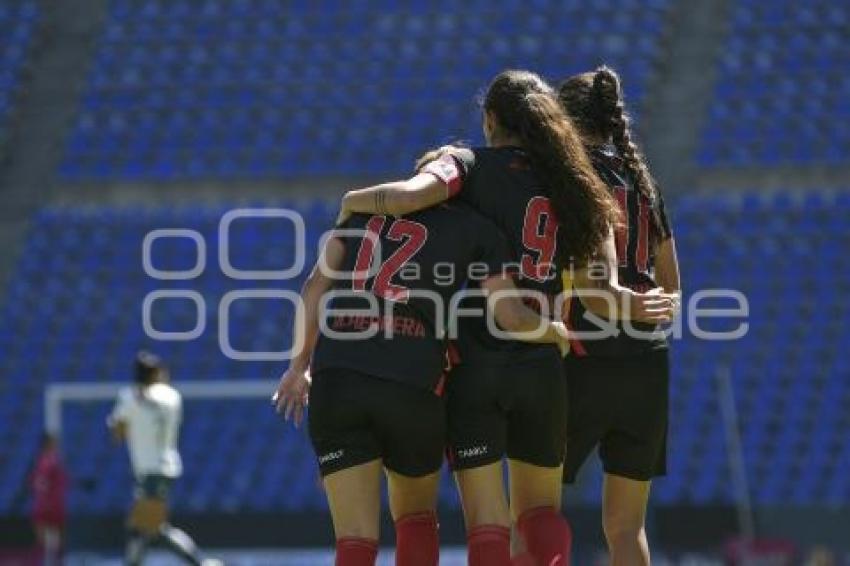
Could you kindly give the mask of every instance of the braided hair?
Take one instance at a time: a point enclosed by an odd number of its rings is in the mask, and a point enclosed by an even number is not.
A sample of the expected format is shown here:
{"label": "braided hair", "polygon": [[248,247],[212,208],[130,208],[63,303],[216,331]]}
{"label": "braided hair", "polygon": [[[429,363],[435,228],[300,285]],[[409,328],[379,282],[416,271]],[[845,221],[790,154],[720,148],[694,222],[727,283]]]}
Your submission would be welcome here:
{"label": "braided hair", "polygon": [[558,96],[562,105],[581,131],[585,138],[611,140],[621,157],[636,187],[650,202],[654,203],[658,194],[656,184],[649,171],[644,157],[632,139],[630,124],[631,120],[626,111],[620,78],[614,70],[606,66],[602,66],[593,71],[572,76],[562,83],[558,90]]}

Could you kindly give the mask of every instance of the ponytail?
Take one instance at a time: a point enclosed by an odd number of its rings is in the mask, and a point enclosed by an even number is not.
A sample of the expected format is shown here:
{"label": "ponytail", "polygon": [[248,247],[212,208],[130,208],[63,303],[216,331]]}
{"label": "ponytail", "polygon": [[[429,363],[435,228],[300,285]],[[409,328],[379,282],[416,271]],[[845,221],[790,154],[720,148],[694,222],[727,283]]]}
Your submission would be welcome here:
{"label": "ponytail", "polygon": [[617,72],[606,66],[601,66],[594,71],[573,76],[560,85],[558,93],[560,102],[568,114],[577,124],[586,137],[605,140],[610,139],[621,157],[636,189],[653,204],[652,209],[655,220],[659,221],[656,203],[658,192],[656,184],[650,173],[644,157],[632,139],[630,118],[626,111],[621,82]]}
{"label": "ponytail", "polygon": [[593,104],[599,106],[595,111],[600,118],[602,124],[607,123],[613,143],[617,150],[624,160],[627,168],[633,179],[638,190],[653,203],[656,197],[656,188],[645,161],[636,144],[632,141],[630,124],[631,120],[625,110],[624,99],[620,80],[616,72],[606,66],[602,66],[595,71],[592,89],[592,98]]}
{"label": "ponytail", "polygon": [[537,75],[524,71],[505,71],[496,77],[490,86],[484,100],[484,109],[492,113],[500,128],[518,139],[543,183],[559,224],[558,245],[561,261],[571,260],[583,265],[596,252],[607,237],[610,226],[620,220],[617,205],[593,168],[577,132],[549,86]]}

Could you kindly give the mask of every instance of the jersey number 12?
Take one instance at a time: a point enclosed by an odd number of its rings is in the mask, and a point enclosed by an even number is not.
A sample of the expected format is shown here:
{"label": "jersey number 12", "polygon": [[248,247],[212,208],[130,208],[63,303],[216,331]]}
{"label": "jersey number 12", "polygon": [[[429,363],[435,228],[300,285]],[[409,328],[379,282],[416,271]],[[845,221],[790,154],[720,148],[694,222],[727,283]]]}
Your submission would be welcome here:
{"label": "jersey number 12", "polygon": [[[425,225],[405,219],[395,219],[390,224],[386,234],[386,239],[402,243],[379,267],[373,279],[371,292],[384,299],[404,303],[408,301],[410,293],[408,288],[391,283],[391,280],[424,245],[429,234]],[[386,216],[372,216],[368,222],[357,254],[352,287],[355,291],[365,291],[370,267],[374,260],[375,244],[379,239],[387,220]]]}

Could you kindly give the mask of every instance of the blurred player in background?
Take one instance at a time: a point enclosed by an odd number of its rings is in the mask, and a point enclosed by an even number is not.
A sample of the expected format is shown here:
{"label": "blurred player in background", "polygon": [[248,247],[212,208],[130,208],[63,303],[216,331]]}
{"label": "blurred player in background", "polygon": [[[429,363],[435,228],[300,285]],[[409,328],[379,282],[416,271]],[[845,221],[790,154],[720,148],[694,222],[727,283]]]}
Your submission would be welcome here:
{"label": "blurred player in background", "polygon": [[[421,175],[403,183],[394,183],[349,192],[343,199],[343,215],[347,211],[405,214],[455,197],[472,205],[505,232],[518,263],[517,285],[552,303],[562,289],[558,266],[568,265],[571,260],[583,265],[606,241],[617,218],[616,204],[594,171],[580,139],[551,89],[538,75],[525,71],[504,71],[493,80],[483,100],[484,130],[489,147],[469,149],[445,147],[422,158],[422,171],[434,174],[442,183],[419,181]],[[461,494],[467,529],[470,565],[500,565],[510,562],[510,525],[513,516],[527,550],[542,565],[565,564],[569,562],[571,533],[560,511],[562,466],[566,436],[566,397],[561,358],[555,347],[500,340],[491,335],[480,317],[462,319],[458,344],[462,361],[448,381],[449,455]],[[507,456],[510,474],[510,507],[503,488],[502,459]],[[625,298],[634,302],[637,312],[642,297],[627,289]],[[614,291],[614,281],[608,280],[607,290]],[[656,298],[662,308],[669,299]]]}
{"label": "blurred player in background", "polygon": [[171,485],[182,473],[182,464],[177,445],[182,416],[182,399],[180,393],[169,384],[169,372],[162,360],[151,352],[138,352],[135,362],[135,384],[120,391],[114,410],[108,420],[109,427],[117,442],[126,439],[135,480],[135,501],[128,519],[128,538],[126,548],[126,563],[131,566],[141,564],[147,548],[154,544],[161,544],[189,564],[214,564],[219,561],[202,561],[195,543],[186,533],[168,523],[168,496]]}
{"label": "blurred player in background", "polygon": [[[644,524],[652,477],[665,475],[669,377],[668,344],[665,336],[655,325],[635,323],[634,327],[646,334],[639,338],[622,331],[618,336],[594,341],[573,341],[570,354],[565,361],[568,389],[568,433],[564,480],[571,483],[590,452],[598,445],[605,472],[603,492],[603,526],[613,565],[649,565],[650,559]],[[620,204],[624,221],[615,232],[620,283],[638,291],[660,288],[667,293],[679,295],[680,287],[678,264],[672,232],[662,198],[638,149],[632,141],[619,76],[606,66],[595,71],[572,76],[559,87],[559,98],[580,131],[596,169]],[[570,310],[570,328],[593,333],[598,328],[584,316],[585,306],[575,297]]]}
{"label": "blurred player in background", "polygon": [[[446,440],[443,370],[447,343],[442,336],[453,296],[465,285],[473,269],[499,325],[510,333],[544,330],[526,338],[567,346],[562,323],[543,319],[514,296],[496,300],[494,293],[516,291],[510,274],[504,272],[511,264],[510,247],[495,226],[464,203],[452,203],[396,219],[382,215],[355,215],[349,218],[326,244],[321,261],[332,270],[346,274],[335,279],[316,266],[301,291],[305,306],[303,318],[296,320],[294,333],[305,346],[285,373],[275,396],[278,410],[300,421],[310,385],[309,433],[317,455],[331,511],[336,538],[336,565],[341,566],[371,566],[377,557],[381,469],[387,472],[390,508],[396,527],[396,564],[400,566],[436,566],[440,555],[436,513],[437,493]],[[338,293],[329,302],[328,328],[344,334],[337,338],[319,330],[319,301],[333,287]],[[363,313],[369,297],[379,300],[380,311],[370,316],[349,314],[359,309]],[[442,186],[444,181],[426,172],[416,182]],[[379,331],[372,337],[353,339],[371,326]],[[388,338],[379,327],[392,324],[393,334]],[[434,275],[440,273],[452,275],[439,283]],[[418,275],[405,277],[398,274],[410,271]],[[312,386],[307,375],[308,365],[313,378]],[[347,308],[346,315],[333,314]]]}
{"label": "blurred player in background", "polygon": [[42,440],[42,445],[35,464],[31,479],[31,485],[33,496],[33,504],[32,517],[39,547],[39,551],[42,562],[45,566],[53,566],[62,563],[62,549],[66,517],[66,493],[68,481],[66,471],[59,451],[56,437],[46,432]]}

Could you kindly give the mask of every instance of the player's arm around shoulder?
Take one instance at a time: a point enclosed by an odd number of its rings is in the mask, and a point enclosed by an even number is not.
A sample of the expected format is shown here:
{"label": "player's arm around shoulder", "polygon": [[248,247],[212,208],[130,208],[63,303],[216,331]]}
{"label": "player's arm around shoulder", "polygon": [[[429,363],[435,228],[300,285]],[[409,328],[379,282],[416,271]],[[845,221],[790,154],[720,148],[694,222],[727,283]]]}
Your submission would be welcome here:
{"label": "player's arm around shoulder", "polygon": [[428,173],[420,173],[406,180],[387,183],[347,192],[343,197],[340,214],[336,223],[344,222],[352,213],[383,214],[395,216],[401,216],[436,205],[448,199],[450,195],[448,185],[440,179]]}
{"label": "player's arm around shoulder", "polygon": [[342,223],[351,213],[384,214],[399,216],[411,213],[434,206],[451,198],[459,192],[472,159],[469,150],[452,146],[445,146],[428,152],[417,161],[414,176],[406,180],[393,182],[357,190],[348,191],[343,197],[340,214],[337,223]]}
{"label": "player's arm around shoulder", "polygon": [[497,276],[493,276],[482,282],[482,286],[487,294],[487,303],[499,327],[511,334],[511,338],[522,341],[538,343],[555,343],[565,356],[569,349],[568,332],[563,322],[547,319],[529,308],[523,303],[512,278],[506,274]]}

